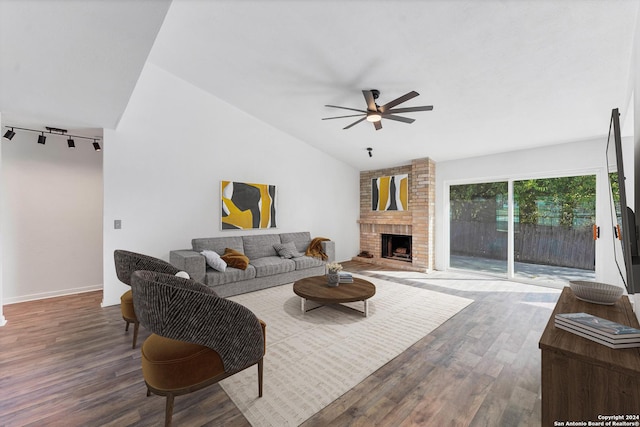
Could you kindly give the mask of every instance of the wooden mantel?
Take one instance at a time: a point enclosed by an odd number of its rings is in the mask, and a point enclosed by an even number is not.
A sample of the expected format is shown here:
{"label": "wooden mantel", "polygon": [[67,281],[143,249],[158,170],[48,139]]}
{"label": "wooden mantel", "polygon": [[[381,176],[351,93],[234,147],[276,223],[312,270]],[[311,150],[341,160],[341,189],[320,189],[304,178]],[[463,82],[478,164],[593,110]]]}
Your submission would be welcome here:
{"label": "wooden mantel", "polygon": [[409,227],[412,223],[412,217],[399,217],[394,219],[386,218],[366,218],[357,220],[358,223],[362,225],[409,225]]}

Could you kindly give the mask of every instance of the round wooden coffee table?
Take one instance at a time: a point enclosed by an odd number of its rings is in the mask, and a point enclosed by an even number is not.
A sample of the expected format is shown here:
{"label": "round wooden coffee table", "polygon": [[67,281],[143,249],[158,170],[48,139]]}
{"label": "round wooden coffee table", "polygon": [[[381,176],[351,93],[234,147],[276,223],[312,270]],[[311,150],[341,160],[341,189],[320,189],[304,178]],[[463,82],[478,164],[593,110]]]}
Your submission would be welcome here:
{"label": "round wooden coffee table", "polygon": [[363,313],[366,318],[368,315],[368,299],[375,295],[376,290],[375,285],[365,280],[354,277],[352,283],[348,283],[340,284],[336,287],[329,287],[325,276],[313,276],[296,281],[293,286],[293,290],[295,294],[301,297],[301,308],[303,313],[307,313],[306,304],[307,299],[322,304],[339,304],[359,301],[363,301],[364,305]]}

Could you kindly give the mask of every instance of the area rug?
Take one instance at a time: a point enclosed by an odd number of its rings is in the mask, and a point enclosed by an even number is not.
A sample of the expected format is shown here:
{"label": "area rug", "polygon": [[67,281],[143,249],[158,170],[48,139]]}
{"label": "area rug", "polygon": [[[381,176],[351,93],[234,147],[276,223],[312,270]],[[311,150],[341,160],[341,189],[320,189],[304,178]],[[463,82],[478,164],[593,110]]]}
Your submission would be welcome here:
{"label": "area rug", "polygon": [[[302,314],[300,298],[294,294],[290,284],[229,298],[247,307],[267,323],[267,350],[264,363],[264,394],[258,399],[257,368],[253,367],[224,380],[220,384],[253,427],[272,426],[297,426],[339,397],[471,303],[472,300],[373,278],[358,276],[370,281],[376,285],[376,295],[369,300],[369,316],[365,318],[361,313],[338,305],[322,306]],[[363,310],[363,302],[347,304],[358,310]],[[314,306],[308,302],[307,308]]]}

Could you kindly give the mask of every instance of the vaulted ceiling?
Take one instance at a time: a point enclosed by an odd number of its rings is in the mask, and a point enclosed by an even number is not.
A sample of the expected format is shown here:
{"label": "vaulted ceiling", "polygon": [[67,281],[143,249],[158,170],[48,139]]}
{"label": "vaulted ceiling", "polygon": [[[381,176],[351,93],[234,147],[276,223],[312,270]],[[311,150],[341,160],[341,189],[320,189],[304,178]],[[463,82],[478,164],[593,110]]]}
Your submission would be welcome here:
{"label": "vaulted ceiling", "polygon": [[[640,1],[636,0],[582,0],[552,1],[500,0],[413,1],[409,0],[381,1],[200,0],[144,1],[0,0],[0,108],[4,121],[38,122],[74,128],[116,128],[143,66],[147,60],[262,121],[362,170],[398,165],[423,156],[440,161],[600,137],[606,134],[611,108],[621,108],[624,120],[630,100],[634,34]],[[320,120],[350,112],[324,107],[328,104],[365,109],[362,89],[379,89],[381,105],[414,89],[421,94],[401,106],[434,105],[434,111],[404,114],[417,120],[411,124],[384,120],[379,131],[366,121],[344,130],[354,119]],[[373,147],[373,157],[368,158],[366,148]]]}

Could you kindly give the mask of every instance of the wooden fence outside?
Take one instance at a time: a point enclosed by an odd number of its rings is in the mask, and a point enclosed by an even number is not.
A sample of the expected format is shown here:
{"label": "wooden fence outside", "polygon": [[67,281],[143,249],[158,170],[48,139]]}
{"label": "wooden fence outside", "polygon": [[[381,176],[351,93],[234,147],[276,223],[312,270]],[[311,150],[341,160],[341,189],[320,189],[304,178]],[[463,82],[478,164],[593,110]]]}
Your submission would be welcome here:
{"label": "wooden fence outside", "polygon": [[[587,227],[571,228],[525,224],[519,224],[514,237],[515,262],[521,262],[593,270],[595,269],[595,243],[593,239],[591,229]],[[506,260],[507,256],[507,233],[503,231],[498,231],[495,223],[487,223],[471,221],[452,221],[450,229],[450,248],[452,255],[470,256]]]}

